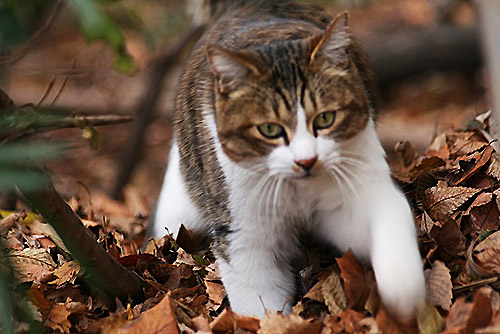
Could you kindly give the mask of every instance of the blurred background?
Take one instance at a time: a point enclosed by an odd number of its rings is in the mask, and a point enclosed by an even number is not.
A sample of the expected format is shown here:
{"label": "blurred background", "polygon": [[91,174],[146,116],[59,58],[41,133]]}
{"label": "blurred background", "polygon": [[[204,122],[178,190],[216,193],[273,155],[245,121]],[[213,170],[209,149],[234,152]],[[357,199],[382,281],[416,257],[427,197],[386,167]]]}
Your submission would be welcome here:
{"label": "blurred background", "polygon": [[[70,114],[87,115],[132,115],[135,121],[124,124],[96,128],[97,133],[73,129],[36,133],[30,140],[68,141],[72,148],[59,158],[46,160],[46,165],[53,174],[56,186],[63,194],[73,195],[84,187],[92,190],[95,198],[99,192],[118,199],[133,198],[146,216],[153,205],[162,184],[171,137],[171,124],[176,83],[184,60],[203,29],[197,26],[200,20],[191,16],[194,1],[152,0],[147,1],[135,0],[1,0],[0,5],[0,87],[18,107],[30,105],[37,109],[57,108]],[[382,142],[389,154],[399,141],[409,141],[419,150],[424,150],[436,135],[451,128],[462,127],[477,115],[489,109],[490,104],[485,93],[488,80],[482,61],[476,2],[467,0],[318,0],[305,2],[317,4],[333,15],[342,10],[349,10],[351,29],[371,58],[380,89],[378,128]],[[95,150],[82,135],[100,143]]]}

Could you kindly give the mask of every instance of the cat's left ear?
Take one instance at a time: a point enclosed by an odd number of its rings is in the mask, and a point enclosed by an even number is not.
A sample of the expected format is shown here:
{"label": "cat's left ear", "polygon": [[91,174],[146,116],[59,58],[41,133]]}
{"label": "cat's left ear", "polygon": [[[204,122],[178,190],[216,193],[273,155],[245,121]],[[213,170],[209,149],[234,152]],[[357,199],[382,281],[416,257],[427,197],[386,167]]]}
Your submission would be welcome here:
{"label": "cat's left ear", "polygon": [[251,78],[259,78],[263,76],[267,73],[266,69],[258,60],[254,52],[248,50],[240,51],[230,50],[217,45],[207,45],[206,50],[210,67],[217,80],[217,87],[221,93],[227,93],[238,88],[238,84],[243,80]]}
{"label": "cat's left ear", "polygon": [[309,64],[312,64],[320,55],[342,65],[347,66],[349,61],[347,49],[351,42],[348,21],[349,13],[345,11],[336,16],[328,26],[326,30],[320,35],[312,39],[312,51],[310,55]]}

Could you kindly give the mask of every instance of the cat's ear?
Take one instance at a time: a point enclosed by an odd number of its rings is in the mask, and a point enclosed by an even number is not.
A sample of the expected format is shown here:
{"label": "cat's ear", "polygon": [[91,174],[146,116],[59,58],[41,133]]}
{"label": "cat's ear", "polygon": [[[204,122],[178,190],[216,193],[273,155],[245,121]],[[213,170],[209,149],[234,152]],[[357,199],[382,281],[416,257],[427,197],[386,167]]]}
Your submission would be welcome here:
{"label": "cat's ear", "polygon": [[312,39],[312,51],[310,55],[309,64],[311,64],[321,55],[340,64],[348,65],[349,60],[347,53],[347,48],[350,44],[350,35],[348,22],[349,13],[345,11],[336,16],[328,26],[326,30],[321,34]]}
{"label": "cat's ear", "polygon": [[250,51],[236,51],[227,49],[217,45],[207,45],[206,50],[211,69],[217,79],[218,88],[221,93],[226,93],[237,88],[237,82],[246,78],[258,78],[263,76],[267,73],[265,68],[257,59],[256,55]]}

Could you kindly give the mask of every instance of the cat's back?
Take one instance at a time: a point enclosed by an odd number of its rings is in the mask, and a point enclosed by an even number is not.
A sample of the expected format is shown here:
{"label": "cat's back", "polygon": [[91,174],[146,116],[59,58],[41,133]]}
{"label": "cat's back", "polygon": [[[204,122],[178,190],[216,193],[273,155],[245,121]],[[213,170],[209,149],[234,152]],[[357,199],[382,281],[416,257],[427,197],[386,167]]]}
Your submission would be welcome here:
{"label": "cat's back", "polygon": [[291,3],[287,1],[259,0],[235,1],[227,7],[224,13],[209,30],[200,44],[217,44],[237,50],[259,45],[263,45],[282,41],[302,39],[310,37],[325,29],[332,18],[322,12],[321,8],[315,6]]}

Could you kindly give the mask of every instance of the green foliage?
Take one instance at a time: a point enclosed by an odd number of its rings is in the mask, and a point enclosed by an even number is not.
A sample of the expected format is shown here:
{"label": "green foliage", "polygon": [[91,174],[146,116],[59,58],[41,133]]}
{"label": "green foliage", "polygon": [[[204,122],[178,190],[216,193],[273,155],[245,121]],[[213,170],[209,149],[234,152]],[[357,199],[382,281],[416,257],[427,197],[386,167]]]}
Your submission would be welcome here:
{"label": "green foliage", "polygon": [[47,0],[0,0],[0,51],[6,51],[26,41],[32,34],[43,19],[53,3],[53,1]]}
{"label": "green foliage", "polygon": [[77,14],[81,29],[87,40],[87,41],[92,42],[101,40],[105,42],[111,47],[115,54],[115,58],[114,65],[116,69],[123,72],[130,73],[134,70],[134,63],[132,58],[125,52],[125,43],[124,38],[116,22],[99,7],[94,0],[66,0],[75,10]]}
{"label": "green foliage", "polygon": [[59,156],[64,151],[64,147],[59,144],[45,143],[36,143],[16,142],[0,145],[0,189],[5,190],[12,189],[17,185],[30,190],[36,190],[46,186],[47,179],[44,173],[32,168],[46,159]]}

